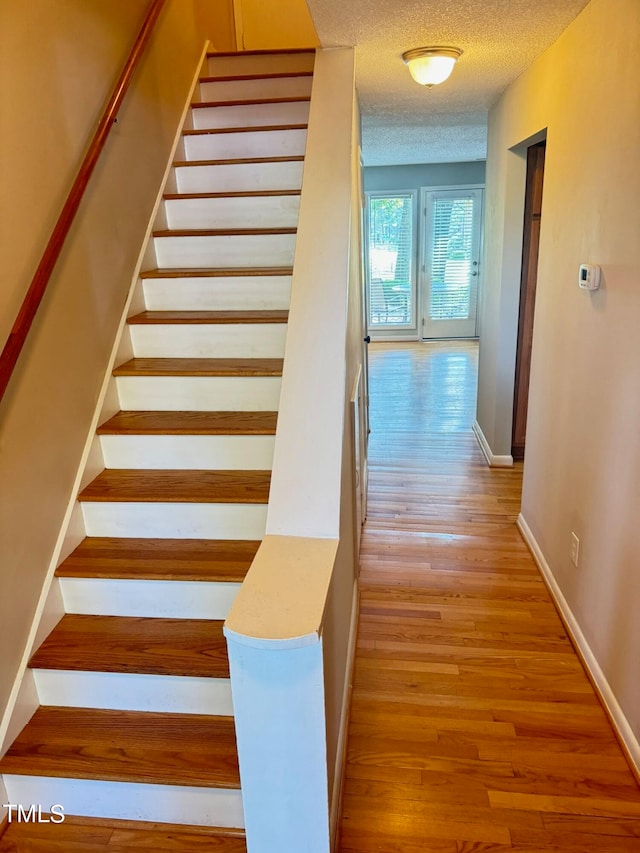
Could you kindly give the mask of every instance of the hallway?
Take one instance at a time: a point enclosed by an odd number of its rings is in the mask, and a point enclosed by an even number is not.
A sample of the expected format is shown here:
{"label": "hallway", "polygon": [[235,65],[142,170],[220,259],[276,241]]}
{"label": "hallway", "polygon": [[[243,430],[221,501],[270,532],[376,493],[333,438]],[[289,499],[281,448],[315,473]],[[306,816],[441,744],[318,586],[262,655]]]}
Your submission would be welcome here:
{"label": "hallway", "polygon": [[471,429],[475,415],[477,344],[460,341],[423,344],[374,344],[369,347],[371,415],[369,501],[361,554],[361,611],[349,733],[340,845],[341,853],[497,853],[507,850],[618,853],[640,850],[640,792],[610,726],[564,630],[535,565],[515,525],[519,509],[522,468],[488,469]]}

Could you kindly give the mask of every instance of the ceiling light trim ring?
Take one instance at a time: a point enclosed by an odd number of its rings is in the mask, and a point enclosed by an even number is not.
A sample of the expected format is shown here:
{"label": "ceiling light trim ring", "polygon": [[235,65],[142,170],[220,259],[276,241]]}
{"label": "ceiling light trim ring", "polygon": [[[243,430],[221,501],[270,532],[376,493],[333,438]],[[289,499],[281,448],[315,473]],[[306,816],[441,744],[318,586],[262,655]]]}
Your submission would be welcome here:
{"label": "ceiling light trim ring", "polygon": [[403,61],[408,64],[412,60],[422,58],[429,56],[447,56],[456,59],[463,55],[464,50],[451,46],[433,46],[429,47],[422,47],[411,49],[402,54]]}

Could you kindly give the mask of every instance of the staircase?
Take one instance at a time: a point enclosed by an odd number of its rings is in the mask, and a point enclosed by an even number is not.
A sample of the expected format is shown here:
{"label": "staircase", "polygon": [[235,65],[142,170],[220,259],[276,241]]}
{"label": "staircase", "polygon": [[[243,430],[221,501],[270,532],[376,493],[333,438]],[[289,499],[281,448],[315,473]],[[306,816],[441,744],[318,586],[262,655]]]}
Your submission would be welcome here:
{"label": "staircase", "polygon": [[142,272],[134,302],[140,309],[128,318],[124,343],[133,355],[115,368],[112,383],[121,410],[105,418],[96,435],[105,469],[78,494],[87,537],[56,569],[67,613],[30,659],[41,706],[0,763],[11,803],[63,804],[67,814],[207,827],[216,850],[237,850],[243,816],[227,654],[221,627],[265,530],[313,66],[314,52],[212,54],[187,122],[152,241],[157,268]]}

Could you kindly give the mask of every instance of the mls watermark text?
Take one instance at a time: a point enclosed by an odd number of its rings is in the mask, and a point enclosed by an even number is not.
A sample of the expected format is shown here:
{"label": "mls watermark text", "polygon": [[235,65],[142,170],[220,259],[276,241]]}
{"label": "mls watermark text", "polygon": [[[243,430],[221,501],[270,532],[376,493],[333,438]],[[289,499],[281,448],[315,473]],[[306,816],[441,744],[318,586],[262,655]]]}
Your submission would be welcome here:
{"label": "mls watermark text", "polygon": [[56,804],[52,805],[47,808],[39,804],[33,804],[27,805],[11,803],[3,803],[2,808],[8,809],[7,819],[9,824],[14,823],[48,823],[59,824],[65,821],[64,807],[60,804]]}

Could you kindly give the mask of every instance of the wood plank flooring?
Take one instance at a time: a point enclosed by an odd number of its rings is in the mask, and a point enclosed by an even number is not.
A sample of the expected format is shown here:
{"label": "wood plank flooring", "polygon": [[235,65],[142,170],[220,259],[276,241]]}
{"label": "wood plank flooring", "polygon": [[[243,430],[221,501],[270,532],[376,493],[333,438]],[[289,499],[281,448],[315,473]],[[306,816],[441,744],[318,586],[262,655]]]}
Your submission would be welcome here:
{"label": "wood plank flooring", "polygon": [[96,709],[41,706],[18,737],[2,760],[3,774],[24,773],[26,760],[32,775],[113,781],[234,789],[240,787],[234,723],[232,717],[190,714],[122,711]]}
{"label": "wood plank flooring", "polygon": [[187,324],[191,325],[204,324],[276,324],[287,323],[289,311],[285,310],[228,311],[166,311],[145,311],[131,317],[126,321],[131,325],[154,325]]}
{"label": "wood plank flooring", "polygon": [[370,347],[371,416],[369,502],[361,555],[361,606],[339,850],[344,853],[484,853],[550,851],[566,853],[621,853],[640,851],[640,791],[515,524],[519,509],[522,469],[488,469],[471,430],[475,415],[477,345],[465,341],[422,344],[377,344]]}
{"label": "wood plank flooring", "polygon": [[66,614],[30,659],[30,666],[35,669],[145,674],[210,678],[229,678],[229,666],[222,620],[103,616],[80,614]]}
{"label": "wood plank flooring", "polygon": [[132,538],[87,537],[56,570],[57,577],[92,577],[130,579],[238,582],[243,580],[259,547],[259,541],[251,540],[138,539]]}
{"label": "wood plank flooring", "polygon": [[281,376],[283,368],[283,359],[250,358],[133,358],[113,369],[113,376],[209,376],[213,377],[224,376]]}
{"label": "wood plank flooring", "polygon": [[[140,272],[140,279],[191,278],[213,278],[233,276],[258,276],[291,276],[293,271],[291,267],[273,267],[267,268],[261,267],[255,268],[222,268],[218,269],[206,268],[177,268],[155,269]],[[190,160],[182,164],[189,167],[194,165]],[[304,157],[294,158],[301,161]],[[195,165],[204,165],[201,161]]]}
{"label": "wood plank flooring", "polygon": [[229,503],[266,504],[268,500],[271,472],[259,470],[228,470],[114,469],[104,470],[80,492],[79,498],[83,501],[110,502],[142,502]]}
{"label": "wood plank flooring", "polygon": [[276,435],[277,412],[187,411],[138,411],[120,411],[97,429],[98,435],[261,435]]}
{"label": "wood plank flooring", "polygon": [[246,853],[245,831],[229,829],[179,826],[163,824],[145,824],[141,822],[96,820],[68,816],[62,824],[31,824],[11,825],[4,836],[0,835],[0,853],[138,853],[143,850],[152,853],[237,853]]}

